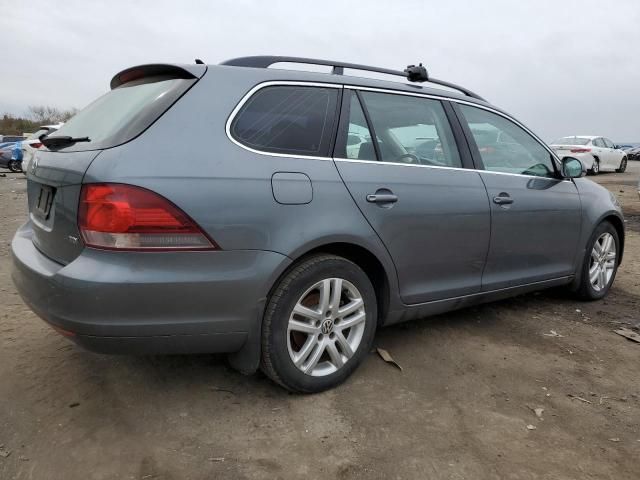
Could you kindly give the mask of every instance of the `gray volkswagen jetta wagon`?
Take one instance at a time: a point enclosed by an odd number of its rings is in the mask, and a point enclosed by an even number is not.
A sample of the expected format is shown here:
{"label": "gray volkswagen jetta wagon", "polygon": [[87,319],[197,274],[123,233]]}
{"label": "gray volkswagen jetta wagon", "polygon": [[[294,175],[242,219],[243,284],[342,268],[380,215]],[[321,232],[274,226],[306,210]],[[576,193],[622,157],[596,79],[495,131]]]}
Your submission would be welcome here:
{"label": "gray volkswagen jetta wagon", "polygon": [[[290,57],[244,57],[216,65],[142,65],[122,71],[111,80],[111,90],[77,114],[59,130],[41,139],[47,148],[37,153],[27,172],[29,217],[13,238],[14,281],[25,302],[58,332],[94,352],[135,354],[226,352],[233,367],[248,374],[260,368],[273,380],[292,391],[315,392],[335,386],[349,376],[368,353],[378,327],[549,287],[566,285],[584,299],[601,299],[611,287],[624,249],[624,226],[620,205],[608,191],[586,179],[583,165],[574,158],[560,158],[524,125],[465,88],[430,77],[422,64],[400,71],[336,62]],[[327,66],[327,74],[271,68],[284,62]],[[401,77],[399,82],[345,75],[346,71],[375,72]]]}

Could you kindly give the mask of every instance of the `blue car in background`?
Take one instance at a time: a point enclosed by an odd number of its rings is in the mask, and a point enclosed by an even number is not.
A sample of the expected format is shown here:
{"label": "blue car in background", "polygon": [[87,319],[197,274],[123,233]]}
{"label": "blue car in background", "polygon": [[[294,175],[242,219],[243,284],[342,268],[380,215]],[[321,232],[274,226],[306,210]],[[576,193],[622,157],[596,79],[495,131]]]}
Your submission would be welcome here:
{"label": "blue car in background", "polygon": [[17,142],[11,143],[0,146],[0,168],[7,168],[13,172],[22,172],[23,149],[22,140]]}

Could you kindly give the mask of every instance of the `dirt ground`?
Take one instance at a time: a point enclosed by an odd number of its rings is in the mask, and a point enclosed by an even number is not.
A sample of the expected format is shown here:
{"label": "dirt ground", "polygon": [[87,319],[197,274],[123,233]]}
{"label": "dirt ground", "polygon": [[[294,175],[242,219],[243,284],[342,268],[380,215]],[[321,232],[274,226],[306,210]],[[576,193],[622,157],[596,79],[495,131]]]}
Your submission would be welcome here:
{"label": "dirt ground", "polygon": [[[603,301],[583,304],[558,291],[547,291],[380,330],[376,341],[404,368],[401,372],[372,353],[351,379],[337,389],[314,396],[292,396],[259,374],[246,378],[227,367],[221,356],[113,357],[84,352],[54,332],[25,307],[10,281],[10,238],[25,218],[25,179],[20,173],[0,177],[0,479],[95,480],[112,479],[336,479],[640,479],[640,346],[612,332],[621,325],[640,326],[640,206],[636,187],[640,170],[640,162],[632,162],[626,174],[603,174],[595,178],[620,198],[627,216],[627,244],[624,261],[610,295]],[[533,412],[544,408],[540,418]]]}

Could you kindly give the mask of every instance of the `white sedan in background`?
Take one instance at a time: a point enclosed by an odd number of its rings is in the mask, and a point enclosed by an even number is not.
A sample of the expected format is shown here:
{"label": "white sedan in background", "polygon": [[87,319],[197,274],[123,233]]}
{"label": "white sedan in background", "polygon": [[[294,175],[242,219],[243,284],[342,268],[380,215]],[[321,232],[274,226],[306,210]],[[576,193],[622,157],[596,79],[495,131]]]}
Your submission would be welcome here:
{"label": "white sedan in background", "polygon": [[40,127],[38,131],[29,136],[22,144],[23,150],[22,171],[26,174],[29,166],[36,151],[43,146],[42,142],[40,140],[40,136],[49,134],[59,129],[64,124],[62,123],[52,125],[45,125]]}
{"label": "white sedan in background", "polygon": [[575,157],[582,161],[586,168],[591,174],[595,175],[602,171],[608,171],[625,172],[627,165],[627,155],[623,150],[616,148],[616,145],[610,140],[604,137],[596,136],[571,136],[561,138],[553,142],[550,146],[560,158],[568,156]]}

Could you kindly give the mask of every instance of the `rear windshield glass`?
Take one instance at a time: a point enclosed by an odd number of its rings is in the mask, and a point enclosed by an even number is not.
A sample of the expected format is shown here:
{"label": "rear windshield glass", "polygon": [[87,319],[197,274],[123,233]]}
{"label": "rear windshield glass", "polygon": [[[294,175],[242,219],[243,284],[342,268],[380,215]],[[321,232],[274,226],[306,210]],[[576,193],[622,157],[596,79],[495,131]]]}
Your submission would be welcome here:
{"label": "rear windshield glass", "polygon": [[334,88],[326,88],[299,86],[274,86],[261,89],[244,105],[236,117],[231,127],[231,132],[234,138],[248,147],[268,152],[306,156],[327,156],[330,145],[336,111],[338,91]]}
{"label": "rear windshield glass", "polygon": [[559,139],[552,142],[552,144],[557,145],[586,145],[590,140],[589,138],[569,137],[564,137]]}
{"label": "rear windshield glass", "polygon": [[66,148],[66,150],[91,150],[109,148],[126,142],[138,135],[150,125],[176,100],[194,83],[194,79],[171,78],[166,76],[155,76],[123,84],[100,97],[78,113],[49,137],[54,138],[59,136],[82,137],[89,137],[90,142],[78,142]]}

